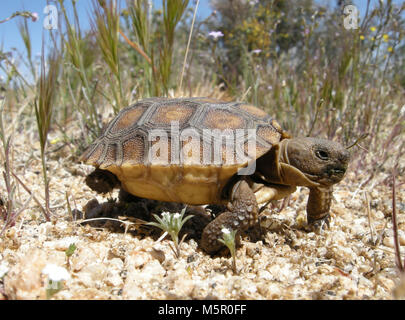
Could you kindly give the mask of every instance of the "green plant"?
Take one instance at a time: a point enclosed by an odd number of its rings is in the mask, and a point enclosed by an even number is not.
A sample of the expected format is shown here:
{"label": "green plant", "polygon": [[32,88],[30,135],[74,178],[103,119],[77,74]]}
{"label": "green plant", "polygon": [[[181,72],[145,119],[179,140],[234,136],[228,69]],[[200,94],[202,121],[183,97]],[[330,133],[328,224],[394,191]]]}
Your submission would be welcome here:
{"label": "green plant", "polygon": [[167,94],[169,87],[169,83],[171,74],[171,70],[173,57],[173,48],[175,36],[175,31],[176,27],[183,15],[188,5],[189,1],[187,0],[174,0],[170,1],[166,0],[163,0],[163,14],[164,36],[163,47],[160,52],[159,77],[164,89],[164,92]]}
{"label": "green plant", "polygon": [[[92,75],[90,68],[93,61],[88,59],[93,59],[92,48],[88,47],[88,42],[82,34],[76,8],[76,1],[72,1],[75,19],[73,24],[69,18],[63,0],[58,0],[62,11],[67,32],[67,39],[62,33],[61,36],[64,46],[64,55],[66,60],[71,64],[71,68],[64,67],[66,86],[69,89],[68,93],[75,108],[81,115],[81,119],[84,123],[84,127],[90,134],[83,134],[86,140],[86,144],[90,144],[101,132],[102,126],[99,120],[99,116],[94,99],[96,89],[96,85],[91,86],[89,79]],[[73,87],[72,79],[72,74],[78,75],[80,82]],[[75,88],[76,87],[78,92],[75,94]]]}
{"label": "green plant", "polygon": [[172,1],[163,0],[163,20],[156,23],[156,30],[152,29],[152,25],[149,2],[144,0],[127,1],[128,10],[132,31],[136,38],[135,41],[136,45],[132,46],[140,53],[144,59],[142,63],[143,69],[148,86],[148,94],[158,96],[167,95],[169,90],[172,76],[172,68],[175,50],[174,45],[176,35],[175,30],[185,13],[189,2],[188,0],[170,0]]}
{"label": "green plant", "polygon": [[12,173],[11,169],[10,156],[12,140],[12,136],[7,136],[4,126],[3,118],[4,106],[5,101],[3,98],[1,102],[0,113],[0,137],[2,144],[3,149],[3,153],[2,157],[4,160],[3,166],[4,170],[2,173],[6,189],[7,196],[7,200],[0,199],[0,217],[5,222],[0,232],[0,236],[2,236],[7,228],[14,225],[19,215],[26,209],[28,205],[31,200],[31,198],[28,199],[23,206],[18,209],[16,207],[16,187],[15,183],[11,180]]}
{"label": "green plant", "polygon": [[160,217],[154,213],[153,215],[157,222],[150,222],[146,225],[151,225],[157,227],[161,229],[166,233],[170,235],[175,245],[175,250],[171,247],[175,254],[178,259],[180,256],[180,247],[186,236],[186,233],[183,237],[179,243],[179,236],[178,238],[179,233],[185,222],[192,218],[192,214],[187,216],[183,219],[186,210],[186,206],[180,213],[174,213],[174,214],[167,212],[163,212]]}
{"label": "green plant", "polygon": [[124,96],[121,75],[121,65],[119,55],[119,42],[120,20],[119,10],[117,1],[113,0],[107,2],[100,0],[93,0],[93,12],[94,20],[92,20],[92,28],[97,40],[98,45],[101,50],[102,56],[113,77],[109,82],[115,102],[112,106],[116,114],[122,107],[125,107],[127,103]]}
{"label": "green plant", "polygon": [[[27,65],[30,70],[33,79],[35,83],[37,79],[37,73],[35,67],[35,66],[32,55],[32,45],[31,38],[28,26],[27,21],[25,18],[21,23],[18,24],[19,32],[24,43],[25,48],[27,55],[26,60],[27,58]],[[25,59],[23,61],[25,64]]]}
{"label": "green plant", "polygon": [[49,182],[46,165],[46,152],[48,134],[50,130],[55,100],[55,94],[57,91],[58,76],[60,71],[60,63],[61,57],[59,52],[55,49],[48,58],[48,70],[46,70],[44,53],[42,53],[41,72],[38,87],[37,96],[34,103],[36,119],[40,142],[42,166],[45,188],[45,209],[48,220],[50,216],[49,201],[50,203]]}
{"label": "green plant", "polygon": [[70,257],[73,255],[77,248],[75,244],[76,243],[71,243],[68,248],[65,252],[67,263],[68,267],[70,264]]}
{"label": "green plant", "polygon": [[236,250],[235,237],[237,232],[238,231],[230,229],[224,228],[221,230],[223,234],[223,238],[217,240],[219,241],[225,245],[229,250],[231,254],[232,258],[232,265],[233,271],[236,275],[237,271],[236,262]]}

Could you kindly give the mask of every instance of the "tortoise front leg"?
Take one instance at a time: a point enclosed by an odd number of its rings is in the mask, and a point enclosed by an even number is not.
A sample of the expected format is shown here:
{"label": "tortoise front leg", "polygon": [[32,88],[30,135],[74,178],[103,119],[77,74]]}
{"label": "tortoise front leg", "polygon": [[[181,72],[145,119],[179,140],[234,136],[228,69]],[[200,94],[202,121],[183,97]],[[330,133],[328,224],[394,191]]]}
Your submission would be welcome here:
{"label": "tortoise front leg", "polygon": [[204,228],[201,240],[201,247],[208,253],[216,253],[223,245],[218,239],[223,237],[222,229],[226,228],[230,230],[237,230],[237,234],[236,237],[239,237],[241,231],[244,231],[257,222],[258,206],[255,195],[249,185],[245,180],[240,180],[232,187],[231,199],[227,206],[227,210],[221,214]]}
{"label": "tortoise front leg", "polygon": [[331,204],[332,196],[332,187],[326,188],[315,187],[310,189],[309,197],[307,204],[307,220],[309,225],[319,226],[322,227],[325,222],[329,228],[329,213]]}

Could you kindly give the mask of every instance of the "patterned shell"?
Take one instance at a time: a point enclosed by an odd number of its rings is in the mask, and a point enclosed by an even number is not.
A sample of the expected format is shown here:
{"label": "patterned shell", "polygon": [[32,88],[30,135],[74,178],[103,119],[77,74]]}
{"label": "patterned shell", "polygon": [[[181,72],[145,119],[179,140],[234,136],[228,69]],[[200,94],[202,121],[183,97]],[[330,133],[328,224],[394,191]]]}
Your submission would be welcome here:
{"label": "patterned shell", "polygon": [[152,98],[140,101],[122,110],[108,125],[106,129],[96,141],[85,151],[80,160],[88,164],[110,171],[116,175],[121,182],[124,189],[133,194],[147,198],[166,201],[175,201],[193,204],[212,203],[217,202],[218,193],[226,183],[238,170],[267,152],[271,147],[282,139],[289,137],[275,120],[262,110],[251,105],[238,102],[224,102],[207,98],[180,98],[176,99],[160,98]]}
{"label": "patterned shell", "polygon": [[[167,161],[167,164],[185,164],[200,165],[215,164],[220,166],[237,164],[242,165],[246,163],[246,159],[257,158],[267,152],[271,146],[287,136],[278,123],[262,110],[254,106],[238,102],[224,102],[207,98],[182,98],[178,99],[156,98],[150,98],[136,103],[120,111],[118,115],[110,122],[101,136],[92,143],[79,160],[106,170],[110,166],[163,164],[162,161]],[[255,150],[249,150],[250,144],[255,140]],[[215,157],[219,151],[223,157]],[[243,148],[243,152],[237,148]],[[172,154],[174,150],[178,154]]]}

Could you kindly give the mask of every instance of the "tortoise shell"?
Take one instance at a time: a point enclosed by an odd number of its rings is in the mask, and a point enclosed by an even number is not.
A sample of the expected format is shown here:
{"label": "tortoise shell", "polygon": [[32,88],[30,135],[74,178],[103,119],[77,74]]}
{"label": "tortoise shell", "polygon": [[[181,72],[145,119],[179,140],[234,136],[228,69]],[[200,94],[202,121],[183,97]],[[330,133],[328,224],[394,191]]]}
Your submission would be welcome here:
{"label": "tortoise shell", "polygon": [[282,139],[290,137],[281,128],[279,124],[264,111],[252,105],[239,102],[225,102],[207,98],[180,98],[176,99],[160,98],[150,98],[136,103],[121,110],[118,114],[108,125],[106,129],[89,147],[79,159],[83,162],[111,172],[120,180],[122,188],[131,194],[144,198],[193,204],[224,203],[220,193],[229,179],[250,163],[267,152]]}

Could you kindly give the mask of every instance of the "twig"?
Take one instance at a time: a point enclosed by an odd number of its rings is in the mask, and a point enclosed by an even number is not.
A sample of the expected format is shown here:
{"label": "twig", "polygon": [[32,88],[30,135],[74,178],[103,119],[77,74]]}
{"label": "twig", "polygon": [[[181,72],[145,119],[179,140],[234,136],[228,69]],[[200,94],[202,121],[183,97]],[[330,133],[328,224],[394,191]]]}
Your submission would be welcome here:
{"label": "twig", "polygon": [[183,63],[183,66],[180,81],[179,87],[180,91],[182,89],[182,85],[185,69],[189,48],[190,45],[195,22],[197,10],[198,10],[199,2],[201,0],[197,0],[196,6],[194,12],[193,18],[188,40],[186,51]]}
{"label": "twig", "polygon": [[65,194],[66,200],[66,201],[68,212],[70,217],[72,217],[72,221],[74,221],[75,220],[73,215],[69,201],[69,197],[68,192],[67,190]]}
{"label": "twig", "polygon": [[161,242],[168,234],[168,233],[166,230],[159,238],[156,242],[157,243]]}
{"label": "twig", "polygon": [[251,86],[248,87],[248,88],[242,96],[240,100],[240,101],[244,101],[244,100],[250,91],[251,90]]}
{"label": "twig", "polygon": [[13,176],[22,187],[31,195],[33,200],[37,203],[43,213],[44,214],[47,221],[50,221],[50,217],[49,215],[40,202],[33,194],[32,192],[21,180],[14,172],[11,172],[11,173]]}
{"label": "twig", "polygon": [[8,227],[13,225],[18,217],[28,206],[28,205],[32,199],[33,196],[31,194],[30,197],[24,204],[16,213],[12,214],[12,212],[8,213],[9,217],[11,217],[10,220],[6,221],[0,233],[0,237],[2,236],[5,231]]}
{"label": "twig", "polygon": [[324,99],[321,98],[317,104],[316,112],[314,118],[312,122],[311,127],[307,135],[308,138],[310,136],[312,132],[318,117],[319,111],[324,102]]}
{"label": "twig", "polygon": [[18,16],[21,16],[25,18],[29,18],[34,19],[34,17],[32,13],[28,11],[18,11],[14,13],[9,17],[3,20],[0,20],[0,24],[4,23]]}
{"label": "twig", "polygon": [[134,48],[137,52],[143,56],[150,65],[152,65],[152,61],[149,57],[137,44],[133,42],[123,33],[121,29],[119,29],[119,32],[121,35],[130,46]]}
{"label": "twig", "polygon": [[374,233],[371,218],[370,202],[369,200],[367,191],[364,191],[365,198],[366,202],[366,209],[368,217],[368,221],[370,230],[371,238],[372,243],[375,245],[376,243],[374,239]]}
{"label": "twig", "polygon": [[363,147],[362,147],[359,145],[358,144],[358,143],[366,138],[369,134],[370,133],[365,133],[363,134],[351,145],[345,148],[348,149],[349,149],[356,145],[357,145],[362,148],[362,149],[367,151],[368,153],[368,150]]}
{"label": "twig", "polygon": [[[145,224],[147,222],[143,221],[138,223],[127,221],[122,220],[113,218],[101,217],[103,218],[99,217],[101,218],[93,218],[77,221],[75,221],[75,223],[80,224],[92,221],[103,220],[109,220],[124,223],[124,224],[135,225]],[[139,218],[138,220],[140,220]]]}
{"label": "twig", "polygon": [[[124,234],[126,234],[130,225],[136,225],[145,224],[146,222],[144,221],[137,223],[122,220],[113,218],[108,218],[104,217],[102,218],[94,218],[77,221],[73,221],[75,222],[73,223],[80,224],[87,222],[101,220],[107,220],[119,222],[124,224],[125,226],[125,230]],[[139,218],[138,220],[140,220]]]}
{"label": "twig", "polygon": [[[398,234],[397,218],[396,211],[396,192],[395,185],[396,181],[395,177],[396,173],[396,168],[394,167],[392,171],[392,214],[393,234],[393,238],[395,250],[396,264],[398,268],[401,273],[404,272],[404,266],[402,265],[401,258],[399,241]],[[405,260],[404,263],[405,265]]]}

